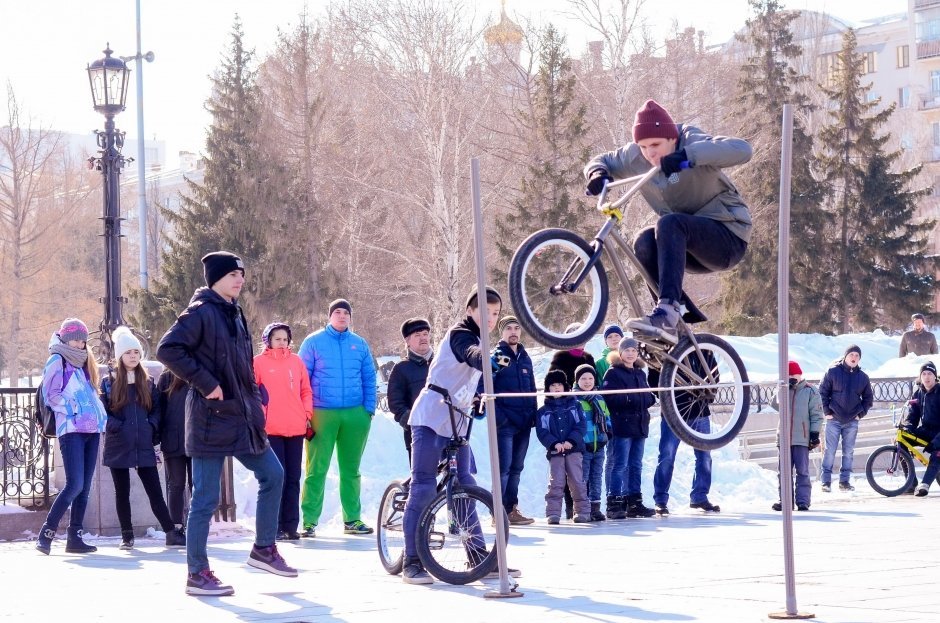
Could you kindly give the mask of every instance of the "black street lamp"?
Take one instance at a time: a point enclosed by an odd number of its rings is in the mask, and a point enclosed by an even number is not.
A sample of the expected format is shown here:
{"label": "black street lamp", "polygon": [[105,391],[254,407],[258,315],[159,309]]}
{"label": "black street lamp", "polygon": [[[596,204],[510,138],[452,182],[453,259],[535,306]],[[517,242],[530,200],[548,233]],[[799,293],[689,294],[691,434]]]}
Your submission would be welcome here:
{"label": "black street lamp", "polygon": [[120,172],[128,161],[121,155],[125,133],[115,129],[114,116],[124,110],[130,71],[123,59],[111,57],[112,51],[108,45],[104,51],[104,57],[89,64],[87,69],[93,100],[94,109],[105,116],[105,131],[95,130],[100,155],[89,159],[89,164],[103,174],[103,209],[106,273],[104,304],[104,316],[101,326],[101,344],[98,355],[104,362],[109,359],[113,350],[111,346],[111,334],[116,327],[124,324],[122,306],[127,300],[121,294],[121,255],[120,242],[121,236],[120,195]]}

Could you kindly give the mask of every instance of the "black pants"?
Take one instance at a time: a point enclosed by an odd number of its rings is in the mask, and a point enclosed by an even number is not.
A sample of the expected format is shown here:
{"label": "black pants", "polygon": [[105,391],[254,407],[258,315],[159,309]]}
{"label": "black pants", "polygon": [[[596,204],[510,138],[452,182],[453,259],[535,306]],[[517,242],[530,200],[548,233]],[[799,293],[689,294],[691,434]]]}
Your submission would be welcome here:
{"label": "black pants", "polygon": [[164,465],[166,481],[167,504],[170,516],[175,524],[185,524],[185,505],[186,492],[192,493],[192,461],[190,457],[179,456],[177,457],[164,457]]}
{"label": "black pants", "polygon": [[[157,467],[136,467],[138,475],[150,502],[151,510],[165,532],[169,532],[176,528],[171,518],[162,492]],[[122,531],[133,531],[133,526],[130,499],[130,468],[110,468],[115,490],[115,505]]]}
{"label": "black pants", "polygon": [[304,435],[287,437],[271,435],[268,439],[273,450],[284,470],[284,479],[278,521],[278,532],[296,532],[299,526],[300,484],[302,467]]}
{"label": "black pants", "polygon": [[654,227],[649,227],[640,231],[634,241],[634,250],[639,261],[657,284],[661,298],[691,303],[682,290],[684,272],[704,274],[726,270],[736,265],[743,257],[747,248],[747,243],[735,235],[720,222],[712,219],[684,214],[668,214],[660,218]]}

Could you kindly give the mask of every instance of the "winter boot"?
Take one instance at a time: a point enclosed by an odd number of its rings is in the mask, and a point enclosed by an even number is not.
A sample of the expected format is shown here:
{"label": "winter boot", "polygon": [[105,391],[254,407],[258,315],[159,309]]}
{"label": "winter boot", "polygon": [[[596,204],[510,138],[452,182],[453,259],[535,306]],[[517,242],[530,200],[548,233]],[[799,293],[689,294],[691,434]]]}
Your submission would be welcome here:
{"label": "winter boot", "polygon": [[177,528],[175,527],[166,533],[165,541],[166,547],[186,547],[186,536],[183,528]]}
{"label": "winter boot", "polygon": [[625,518],[624,505],[624,500],[623,496],[617,496],[609,495],[607,498],[607,517],[612,520]]}
{"label": "winter boot", "polygon": [[534,523],[534,519],[525,516],[518,510],[518,506],[514,505],[508,516],[509,522],[511,526],[528,525]]}
{"label": "winter boot", "polygon": [[69,527],[67,530],[67,540],[65,552],[69,553],[78,553],[80,554],[96,552],[98,547],[85,543],[83,539],[83,530],[79,527]]}
{"label": "winter boot", "polygon": [[596,522],[597,521],[605,521],[606,517],[600,509],[600,501],[596,502],[591,502],[591,520]]}
{"label": "winter boot", "polygon": [[134,546],[135,539],[133,530],[122,530],[121,534],[122,536],[122,542],[118,549],[125,550],[132,550]]}
{"label": "winter boot", "polygon": [[630,496],[629,499],[626,514],[627,518],[647,518],[655,515],[655,511],[643,505],[641,496]]}
{"label": "winter boot", "polygon": [[49,555],[52,542],[55,536],[55,530],[44,524],[41,529],[39,537],[36,545],[36,549],[45,555]]}

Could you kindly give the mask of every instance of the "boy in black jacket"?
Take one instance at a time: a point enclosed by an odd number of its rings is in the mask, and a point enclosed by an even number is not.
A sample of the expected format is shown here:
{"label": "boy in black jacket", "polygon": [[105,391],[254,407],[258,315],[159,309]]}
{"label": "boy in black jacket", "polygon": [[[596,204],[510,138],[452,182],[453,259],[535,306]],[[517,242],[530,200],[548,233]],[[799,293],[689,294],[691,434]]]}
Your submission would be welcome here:
{"label": "boy in black jacket", "polygon": [[[573,519],[575,523],[590,523],[590,506],[583,480],[582,455],[584,448],[583,438],[586,431],[586,419],[578,400],[571,396],[558,396],[546,395],[545,403],[538,411],[536,417],[536,432],[541,443],[546,447],[550,468],[549,486],[546,495],[546,516],[550,525],[557,525],[560,520],[564,487],[566,480],[573,497],[575,513]],[[564,371],[550,370],[544,380],[545,390],[548,394],[569,391]]]}
{"label": "boy in black jacket", "polygon": [[430,322],[423,318],[410,318],[401,325],[401,332],[407,348],[407,356],[395,364],[389,376],[387,386],[387,401],[394,418],[404,429],[404,440],[410,463],[411,451],[411,429],[409,423],[410,412],[420,392],[426,383],[429,369],[433,356],[430,339]]}
{"label": "boy in black jacket", "polygon": [[908,407],[908,413],[902,424],[903,429],[928,442],[924,449],[929,456],[929,462],[922,483],[916,487],[915,495],[922,497],[927,495],[930,486],[940,471],[940,388],[938,388],[936,368],[932,362],[927,362],[920,369],[920,385],[916,387]]}
{"label": "boy in black jacket", "polygon": [[234,588],[224,584],[210,571],[206,549],[210,520],[218,505],[224,459],[232,455],[254,474],[259,483],[255,543],[247,564],[278,575],[296,577],[297,570],[288,566],[277,550],[275,542],[284,474],[282,466],[268,443],[259,389],[255,381],[251,335],[237,299],[245,282],[243,262],[236,255],[221,250],[202,257],[207,287],[197,289],[190,303],[159,342],[156,357],[174,373],[189,384],[185,410],[185,453],[193,458],[193,491],[187,526],[187,562],[189,570],[186,593],[198,596],[221,596],[234,594]]}

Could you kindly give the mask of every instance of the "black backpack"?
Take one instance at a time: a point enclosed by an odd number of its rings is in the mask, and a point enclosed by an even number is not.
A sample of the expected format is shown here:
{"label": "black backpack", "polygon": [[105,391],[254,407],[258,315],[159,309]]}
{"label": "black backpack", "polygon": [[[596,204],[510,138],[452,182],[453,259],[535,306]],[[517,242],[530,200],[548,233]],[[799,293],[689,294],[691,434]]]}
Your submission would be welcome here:
{"label": "black backpack", "polygon": [[[35,410],[34,415],[39,433],[48,440],[56,437],[56,422],[55,413],[45,402],[43,394],[43,383],[39,382],[34,398]],[[63,373],[64,375],[65,367],[65,359],[60,357]]]}

